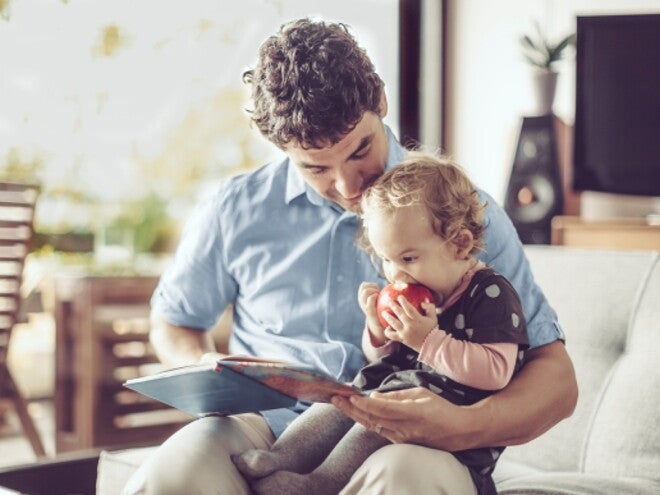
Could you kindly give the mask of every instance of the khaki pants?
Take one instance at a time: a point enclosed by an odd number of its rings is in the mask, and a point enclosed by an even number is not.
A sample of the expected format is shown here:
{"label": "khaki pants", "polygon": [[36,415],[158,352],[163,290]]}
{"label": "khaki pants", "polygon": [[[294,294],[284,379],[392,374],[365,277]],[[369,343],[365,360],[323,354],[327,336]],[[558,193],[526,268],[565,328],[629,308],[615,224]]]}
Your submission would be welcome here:
{"label": "khaki pants", "polygon": [[[230,456],[251,449],[269,449],[275,439],[263,418],[255,413],[227,417],[209,417],[200,419],[184,427],[164,443],[139,469],[124,488],[122,495],[211,495],[249,495],[250,491],[246,483],[233,465]],[[476,491],[467,469],[450,454],[446,452],[413,445],[387,445],[375,453],[359,468],[343,491],[341,495],[408,495],[417,495],[427,493],[453,495],[475,495]]]}

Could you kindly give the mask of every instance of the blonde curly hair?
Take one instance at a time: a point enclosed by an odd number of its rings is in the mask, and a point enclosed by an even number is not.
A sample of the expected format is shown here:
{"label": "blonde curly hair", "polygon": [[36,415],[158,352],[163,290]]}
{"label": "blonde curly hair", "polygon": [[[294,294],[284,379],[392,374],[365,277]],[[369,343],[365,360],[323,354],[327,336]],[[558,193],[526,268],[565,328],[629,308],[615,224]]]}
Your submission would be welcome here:
{"label": "blonde curly hair", "polygon": [[373,254],[367,235],[367,224],[370,216],[376,213],[390,213],[398,208],[415,205],[424,205],[431,215],[433,231],[443,239],[459,244],[462,237],[460,233],[466,229],[472,234],[473,246],[470,254],[474,254],[485,247],[484,238],[483,213],[487,204],[481,202],[474,185],[460,166],[446,156],[437,156],[427,152],[409,151],[402,162],[379,177],[364,193],[361,203],[363,226],[359,239],[359,245],[369,253]]}

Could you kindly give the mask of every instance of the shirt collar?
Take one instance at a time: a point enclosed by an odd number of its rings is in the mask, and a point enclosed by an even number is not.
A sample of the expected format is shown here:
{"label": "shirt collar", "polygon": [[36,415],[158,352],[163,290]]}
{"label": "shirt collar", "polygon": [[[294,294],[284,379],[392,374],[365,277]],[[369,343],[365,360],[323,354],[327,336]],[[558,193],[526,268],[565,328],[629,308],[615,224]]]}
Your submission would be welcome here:
{"label": "shirt collar", "polygon": [[[304,194],[306,194],[310,202],[315,205],[320,206],[326,203],[330,203],[313,190],[304,180],[301,173],[292,161],[287,156],[287,177],[285,199],[287,205],[296,198]],[[405,149],[401,146],[388,126],[384,125],[388,140],[388,158],[386,164],[386,169],[389,169],[404,159]]]}
{"label": "shirt collar", "polygon": [[286,157],[286,162],[287,172],[285,200],[288,205],[292,200],[305,193],[306,189],[312,190],[307,185],[297,168],[290,158]]}
{"label": "shirt collar", "polygon": [[388,151],[388,158],[386,164],[386,170],[388,170],[404,160],[406,151],[403,146],[399,143],[392,132],[388,126],[384,126],[388,137],[388,142],[389,146]]}

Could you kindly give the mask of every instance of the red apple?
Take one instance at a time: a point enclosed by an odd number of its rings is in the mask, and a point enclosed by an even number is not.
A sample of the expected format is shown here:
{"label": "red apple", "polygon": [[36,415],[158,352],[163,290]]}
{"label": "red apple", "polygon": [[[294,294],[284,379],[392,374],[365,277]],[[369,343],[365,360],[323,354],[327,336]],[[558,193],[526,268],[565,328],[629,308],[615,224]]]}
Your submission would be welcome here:
{"label": "red apple", "polygon": [[420,284],[411,284],[400,282],[396,282],[387,285],[381,290],[377,299],[377,312],[379,321],[383,327],[388,327],[389,325],[382,315],[385,312],[395,315],[389,306],[391,302],[398,302],[397,300],[400,295],[403,295],[409,303],[413,305],[419,312],[423,314],[423,310],[421,304],[423,302],[433,302],[434,298],[432,292],[426,287]]}

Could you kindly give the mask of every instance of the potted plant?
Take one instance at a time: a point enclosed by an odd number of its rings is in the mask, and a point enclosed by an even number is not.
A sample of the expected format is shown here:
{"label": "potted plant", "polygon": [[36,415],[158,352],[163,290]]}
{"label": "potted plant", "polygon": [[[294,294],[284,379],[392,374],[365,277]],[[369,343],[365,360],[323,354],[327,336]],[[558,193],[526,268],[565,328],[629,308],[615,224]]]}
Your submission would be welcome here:
{"label": "potted plant", "polygon": [[543,32],[538,22],[534,22],[535,31],[533,36],[527,35],[521,36],[520,40],[523,50],[523,55],[527,62],[535,69],[533,73],[534,88],[536,92],[537,102],[537,112],[541,114],[551,113],[555,93],[558,74],[555,69],[556,63],[564,57],[568,48],[575,45],[575,34],[569,34],[555,43],[550,42]]}

